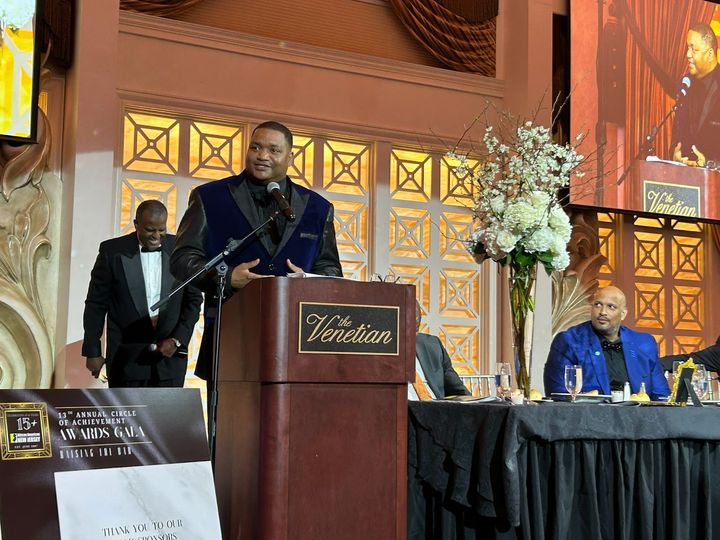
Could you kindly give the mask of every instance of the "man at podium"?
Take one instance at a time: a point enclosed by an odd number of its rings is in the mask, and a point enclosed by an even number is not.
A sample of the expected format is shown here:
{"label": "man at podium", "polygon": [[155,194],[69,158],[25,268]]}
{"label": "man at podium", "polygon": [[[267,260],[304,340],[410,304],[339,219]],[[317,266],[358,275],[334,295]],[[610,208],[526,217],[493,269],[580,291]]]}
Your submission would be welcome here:
{"label": "man at podium", "polygon": [[[253,130],[245,159],[245,170],[238,175],[199,186],[192,192],[188,208],[179,225],[175,247],[171,259],[171,270],[178,279],[186,280],[197,272],[211,259],[223,251],[231,239],[239,240],[247,238],[236,251],[226,257],[230,288],[223,293],[225,298],[255,279],[303,271],[326,276],[343,276],[337,249],[334,225],[334,212],[332,204],[317,193],[292,182],[287,173],[292,158],[293,136],[287,127],[277,122],[269,121],[260,124]],[[217,309],[215,272],[202,277],[199,284],[205,292],[205,329],[196,368],[196,375],[207,380],[212,350],[212,330]]]}
{"label": "man at podium", "polygon": [[688,28],[686,54],[689,76],[683,79],[684,86],[679,95],[677,116],[674,123],[672,141],[673,159],[691,166],[706,167],[711,161],[717,164],[720,160],[720,71],[717,56],[717,38],[711,26],[705,23],[695,23]]}

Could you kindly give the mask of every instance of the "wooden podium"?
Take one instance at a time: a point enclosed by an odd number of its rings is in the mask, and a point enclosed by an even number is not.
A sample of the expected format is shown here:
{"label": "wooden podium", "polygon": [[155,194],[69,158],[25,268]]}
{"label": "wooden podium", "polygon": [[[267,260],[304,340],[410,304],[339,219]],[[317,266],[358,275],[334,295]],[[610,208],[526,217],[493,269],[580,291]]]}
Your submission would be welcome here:
{"label": "wooden podium", "polygon": [[716,220],[720,220],[720,172],[705,168],[681,166],[669,163],[640,160],[634,163],[628,174],[630,188],[627,209],[662,214],[677,215],[683,217]]}
{"label": "wooden podium", "polygon": [[414,378],[415,348],[415,295],[414,286],[327,278],[274,278],[254,281],[226,303],[222,325],[215,475],[223,537],[228,540],[406,539],[407,382]]}

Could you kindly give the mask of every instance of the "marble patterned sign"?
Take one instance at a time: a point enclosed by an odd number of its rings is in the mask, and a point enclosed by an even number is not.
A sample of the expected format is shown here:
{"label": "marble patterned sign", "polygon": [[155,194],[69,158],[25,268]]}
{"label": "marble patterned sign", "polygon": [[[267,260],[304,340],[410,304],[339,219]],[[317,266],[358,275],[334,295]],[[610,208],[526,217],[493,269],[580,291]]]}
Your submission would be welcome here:
{"label": "marble patterned sign", "polygon": [[222,540],[212,473],[209,461],[198,462],[59,472],[55,473],[55,483],[61,540]]}

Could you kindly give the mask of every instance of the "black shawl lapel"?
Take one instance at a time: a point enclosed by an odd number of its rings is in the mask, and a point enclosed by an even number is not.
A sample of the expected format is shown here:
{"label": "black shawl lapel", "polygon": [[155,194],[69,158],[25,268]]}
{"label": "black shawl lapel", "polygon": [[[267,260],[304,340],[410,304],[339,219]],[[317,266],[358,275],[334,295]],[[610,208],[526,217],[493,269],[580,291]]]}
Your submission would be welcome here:
{"label": "black shawl lapel", "polygon": [[140,258],[139,247],[136,234],[128,235],[128,242],[126,248],[120,253],[120,257],[127,285],[131,295],[134,304],[139,314],[145,316],[149,316],[145,285]]}

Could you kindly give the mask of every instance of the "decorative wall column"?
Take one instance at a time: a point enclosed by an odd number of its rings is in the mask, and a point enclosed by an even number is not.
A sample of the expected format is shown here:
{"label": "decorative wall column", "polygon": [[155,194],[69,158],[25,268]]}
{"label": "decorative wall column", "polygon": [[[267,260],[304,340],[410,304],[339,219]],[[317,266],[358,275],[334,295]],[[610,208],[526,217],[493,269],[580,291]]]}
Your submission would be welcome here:
{"label": "decorative wall column", "polygon": [[[535,116],[537,123],[549,125],[551,116],[553,0],[501,0],[498,21],[498,78],[505,80],[505,93],[504,106],[514,114],[527,117]],[[532,365],[530,376],[533,388],[542,389],[542,374],[552,338],[551,314],[552,304],[552,281],[543,270],[538,270],[535,297],[536,306],[534,313],[542,316],[533,316]],[[502,357],[512,358],[511,325],[508,302],[504,302]]]}
{"label": "decorative wall column", "polygon": [[100,242],[114,235],[114,149],[119,126],[117,84],[119,0],[77,0],[76,5],[76,25],[75,48],[72,67],[67,74],[63,154],[64,216],[63,244],[60,249],[64,255],[59,280],[65,293],[58,301],[58,313],[67,314],[67,319],[58,323],[59,342],[68,344],[58,353],[56,385],[85,386],[92,381],[80,356],[83,308],[92,265]]}

